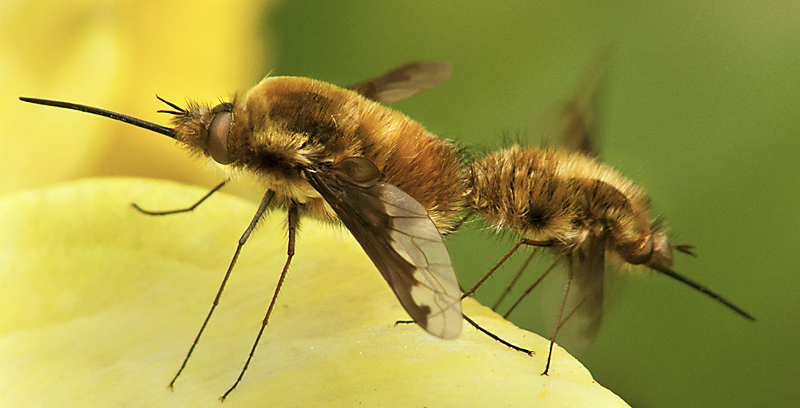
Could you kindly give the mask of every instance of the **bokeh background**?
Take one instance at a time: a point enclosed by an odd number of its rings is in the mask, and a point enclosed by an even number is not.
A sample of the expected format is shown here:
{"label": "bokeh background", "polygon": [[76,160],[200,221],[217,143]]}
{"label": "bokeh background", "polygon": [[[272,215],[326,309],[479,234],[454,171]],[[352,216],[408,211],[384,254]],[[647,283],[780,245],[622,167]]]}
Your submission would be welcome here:
{"label": "bokeh background", "polygon": [[[4,1],[0,10],[0,190],[5,193],[88,177],[121,175],[172,179],[211,187],[219,180],[164,137],[100,118],[21,103],[16,98],[23,95],[83,102],[167,124],[155,94],[180,103],[187,98],[213,101],[248,89],[266,74],[307,76],[346,86],[409,61],[431,59],[453,62],[456,72],[448,82],[394,106],[435,132],[478,151],[500,147],[509,138],[539,145],[553,111],[575,91],[593,58],[611,49],[610,74],[602,107],[602,157],[650,192],[655,212],[664,216],[677,242],[695,244],[699,258],[679,257],[675,269],[721,293],[759,318],[750,323],[689,288],[656,274],[609,273],[609,298],[603,327],[593,345],[578,356],[598,381],[636,407],[789,406],[800,400],[800,301],[796,295],[800,282],[800,164],[800,3],[793,1],[621,2],[407,1],[385,2],[246,1],[225,3],[205,1]],[[514,237],[498,237],[472,224],[447,239],[461,281],[470,286],[512,246]],[[510,318],[522,327],[544,333],[539,292]],[[510,263],[476,297],[490,305],[516,268]],[[256,197],[241,186],[235,193]]]}

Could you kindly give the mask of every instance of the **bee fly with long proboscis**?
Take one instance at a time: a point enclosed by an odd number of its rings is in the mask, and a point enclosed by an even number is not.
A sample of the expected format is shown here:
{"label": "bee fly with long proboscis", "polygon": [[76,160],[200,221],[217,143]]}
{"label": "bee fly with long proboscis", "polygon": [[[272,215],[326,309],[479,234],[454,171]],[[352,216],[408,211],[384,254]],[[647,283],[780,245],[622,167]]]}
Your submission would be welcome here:
{"label": "bee fly with long proboscis", "polygon": [[562,148],[545,148],[513,146],[491,153],[469,165],[467,173],[466,205],[470,216],[478,215],[497,232],[510,232],[521,237],[516,244],[464,297],[471,294],[522,246],[530,246],[534,249],[495,305],[494,310],[509,292],[539,248],[548,248],[555,252],[557,258],[524,293],[505,315],[506,318],[558,263],[566,264],[566,282],[550,340],[550,350],[543,374],[549,371],[555,338],[561,326],[571,319],[581,321],[581,334],[589,340],[594,337],[599,327],[603,308],[605,267],[607,262],[620,266],[642,266],[676,279],[709,296],[745,318],[755,320],[753,316],[716,293],[673,270],[674,250],[693,255],[692,246],[675,244],[668,239],[664,225],[650,216],[650,202],[644,191],[611,167],[599,162],[591,136],[594,132],[596,93],[603,76],[592,71],[575,98],[566,104],[562,112]]}
{"label": "bee fly with long proboscis", "polygon": [[190,211],[226,184],[233,176],[242,174],[252,176],[265,192],[257,211],[240,239],[212,306],[179,369],[169,384],[171,389],[185,367],[216,307],[241,250],[254,228],[270,209],[281,208],[287,211],[288,253],[271,301],[248,357],[237,379],[220,399],[224,400],[242,380],[271,314],[295,251],[295,235],[300,215],[306,215],[330,222],[340,221],[353,235],[386,280],[402,305],[417,324],[436,337],[450,340],[460,335],[462,323],[461,293],[442,234],[449,232],[461,215],[464,183],[461,159],[454,145],[431,134],[420,124],[381,104],[402,100],[445,81],[453,70],[448,63],[422,62],[404,65],[382,76],[345,88],[306,78],[292,77],[267,77],[247,93],[213,106],[191,102],[185,109],[159,98],[171,108],[161,111],[173,115],[171,128],[113,112],[79,104],[22,97],[23,101],[81,111],[107,117],[159,133],[174,139],[196,156],[208,159],[223,169],[227,178],[192,206],[174,211],[154,212],[135,207],[145,214],[162,215]]}

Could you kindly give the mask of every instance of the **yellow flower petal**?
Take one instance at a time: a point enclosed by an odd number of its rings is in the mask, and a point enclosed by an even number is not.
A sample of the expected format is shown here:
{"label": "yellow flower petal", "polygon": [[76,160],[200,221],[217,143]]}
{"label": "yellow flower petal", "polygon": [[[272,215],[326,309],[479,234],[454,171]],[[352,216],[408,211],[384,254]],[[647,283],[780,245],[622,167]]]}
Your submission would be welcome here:
{"label": "yellow flower petal", "polygon": [[[216,312],[172,393],[167,388],[208,310],[237,241],[256,209],[253,203],[219,193],[192,213],[155,217],[142,215],[130,207],[131,201],[152,209],[181,208],[201,197],[204,191],[171,183],[125,179],[80,181],[43,190],[14,194],[0,200],[0,271],[4,283],[0,287],[0,368],[0,398],[7,406],[218,406],[217,400],[236,378],[255,338],[285,258],[285,214],[273,212],[245,246]],[[464,311],[486,328],[508,340],[537,351],[533,357],[508,349],[466,325],[460,339],[449,341],[434,338],[415,325],[394,325],[395,320],[408,318],[388,286],[350,235],[306,219],[297,241],[297,253],[271,319],[244,380],[225,402],[225,407],[257,406],[626,406],[622,400],[593,381],[586,368],[557,346],[550,376],[540,376],[547,354],[548,340],[513,326],[471,299],[464,301]]]}
{"label": "yellow flower petal", "polygon": [[[270,2],[252,0],[232,2],[139,0],[135,1],[80,0],[64,2],[48,0],[27,0],[4,3],[0,15],[0,81],[3,85],[4,97],[0,102],[0,160],[0,191],[8,192],[86,176],[131,174],[164,177],[193,182],[213,183],[213,176],[197,170],[198,166],[169,140],[123,124],[85,114],[26,104],[16,99],[20,96],[65,100],[109,109],[166,125],[169,117],[155,112],[165,106],[155,99],[155,93],[183,106],[187,97],[212,102],[253,86],[267,71],[262,65],[269,51],[259,27],[261,17],[271,6]],[[134,150],[142,154],[129,154]]]}

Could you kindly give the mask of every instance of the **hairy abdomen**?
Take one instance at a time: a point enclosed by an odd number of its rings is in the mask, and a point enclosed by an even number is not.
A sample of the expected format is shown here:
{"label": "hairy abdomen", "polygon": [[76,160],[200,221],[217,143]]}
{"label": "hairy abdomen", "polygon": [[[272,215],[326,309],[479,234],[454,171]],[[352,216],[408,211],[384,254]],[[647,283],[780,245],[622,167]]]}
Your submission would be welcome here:
{"label": "hairy abdomen", "polygon": [[642,263],[649,258],[652,246],[649,213],[649,201],[642,191],[614,170],[581,153],[515,146],[492,153],[483,159],[472,163],[469,168],[466,195],[467,207],[480,215],[496,229],[512,231],[526,238],[538,240],[552,240],[568,249],[578,247],[590,237],[602,237],[608,240],[609,245],[630,263]]}

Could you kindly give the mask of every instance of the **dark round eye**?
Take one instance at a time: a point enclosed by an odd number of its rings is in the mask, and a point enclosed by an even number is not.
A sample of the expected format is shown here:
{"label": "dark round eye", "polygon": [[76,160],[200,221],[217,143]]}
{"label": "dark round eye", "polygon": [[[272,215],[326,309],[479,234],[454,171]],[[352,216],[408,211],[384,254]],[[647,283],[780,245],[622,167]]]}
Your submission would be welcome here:
{"label": "dark round eye", "polygon": [[228,137],[230,132],[230,128],[232,120],[232,111],[233,107],[231,103],[222,103],[211,109],[214,116],[208,129],[208,141],[207,148],[213,160],[221,164],[230,164],[232,160],[229,155],[228,148]]}

